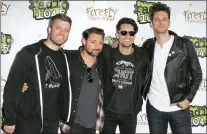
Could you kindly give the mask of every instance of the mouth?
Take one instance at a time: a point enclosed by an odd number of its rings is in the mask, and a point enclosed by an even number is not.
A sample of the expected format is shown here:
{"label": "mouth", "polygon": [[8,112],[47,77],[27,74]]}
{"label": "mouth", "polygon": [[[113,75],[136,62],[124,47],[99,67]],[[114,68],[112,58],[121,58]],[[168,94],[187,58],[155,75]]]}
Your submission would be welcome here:
{"label": "mouth", "polygon": [[124,42],[129,43],[132,41],[130,40],[124,40]]}
{"label": "mouth", "polygon": [[61,40],[64,39],[62,36],[57,36],[57,38]]}
{"label": "mouth", "polygon": [[100,53],[100,50],[93,50],[93,53]]}
{"label": "mouth", "polygon": [[100,52],[100,50],[94,50],[94,52]]}

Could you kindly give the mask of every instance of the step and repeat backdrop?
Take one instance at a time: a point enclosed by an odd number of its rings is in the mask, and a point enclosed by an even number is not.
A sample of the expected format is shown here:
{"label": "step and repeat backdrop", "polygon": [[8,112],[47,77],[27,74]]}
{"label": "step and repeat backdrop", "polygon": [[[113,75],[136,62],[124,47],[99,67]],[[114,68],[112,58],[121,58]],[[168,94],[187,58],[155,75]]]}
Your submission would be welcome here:
{"label": "step and repeat backdrop", "polygon": [[[11,65],[17,52],[23,47],[38,41],[43,38],[47,38],[47,27],[49,18],[58,13],[64,13],[71,17],[73,22],[68,41],[64,44],[64,48],[75,50],[81,45],[81,35],[84,30],[90,27],[99,27],[104,29],[106,34],[105,42],[110,44],[115,40],[116,22],[123,17],[128,17],[132,18],[137,22],[139,29],[135,41],[135,43],[140,47],[145,40],[154,36],[152,29],[150,26],[149,11],[152,4],[159,1],[100,1],[96,0],[86,1],[76,1],[54,0],[48,1],[31,0],[27,1],[1,1],[1,104],[2,102],[2,96],[4,88]],[[188,37],[194,44],[202,67],[203,75],[203,79],[199,89],[193,101],[190,106],[192,126],[193,133],[206,133],[206,119],[207,115],[206,100],[206,89],[207,85],[206,72],[207,41],[206,36],[206,1],[160,1],[171,7],[171,22],[170,29],[177,33],[178,35]],[[149,133],[148,124],[146,114],[145,105],[146,103],[144,102],[142,110],[137,117],[137,126],[136,133]],[[170,126],[168,132],[171,133]],[[118,127],[116,132],[119,132]]]}

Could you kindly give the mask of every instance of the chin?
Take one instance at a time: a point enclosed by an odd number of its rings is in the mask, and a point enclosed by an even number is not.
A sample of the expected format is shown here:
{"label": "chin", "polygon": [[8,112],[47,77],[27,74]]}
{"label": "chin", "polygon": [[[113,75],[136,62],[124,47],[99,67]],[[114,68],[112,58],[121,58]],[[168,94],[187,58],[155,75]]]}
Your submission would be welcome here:
{"label": "chin", "polygon": [[61,46],[66,42],[60,41],[60,42],[56,42],[56,45]]}
{"label": "chin", "polygon": [[99,53],[93,53],[93,54],[91,55],[95,57],[99,55]]}
{"label": "chin", "polygon": [[133,43],[129,43],[131,44],[123,44],[123,47],[131,47]]}
{"label": "chin", "polygon": [[168,32],[166,31],[157,31],[156,33],[160,34],[164,34]]}

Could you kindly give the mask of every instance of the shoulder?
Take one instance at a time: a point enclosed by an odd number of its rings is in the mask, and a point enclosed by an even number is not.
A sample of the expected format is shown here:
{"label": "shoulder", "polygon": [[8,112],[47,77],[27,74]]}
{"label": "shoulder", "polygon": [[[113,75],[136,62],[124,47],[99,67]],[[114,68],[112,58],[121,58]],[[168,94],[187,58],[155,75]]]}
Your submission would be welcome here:
{"label": "shoulder", "polygon": [[27,45],[23,47],[20,51],[20,52],[29,54],[34,55],[38,53],[42,44],[43,40],[40,40],[40,41]]}
{"label": "shoulder", "polygon": [[145,45],[150,45],[155,42],[155,39],[154,38],[150,38],[146,40],[145,40],[142,46],[143,47],[147,46]]}
{"label": "shoulder", "polygon": [[66,53],[67,58],[69,61],[78,59],[79,55],[79,54],[78,50],[64,50],[65,55]]}
{"label": "shoulder", "polygon": [[140,55],[143,57],[144,55],[144,57],[149,55],[148,54],[145,50],[144,52],[144,49],[141,47],[137,47],[139,46],[135,45],[135,49],[138,53]]}
{"label": "shoulder", "polygon": [[188,36],[182,36],[184,37],[178,36],[175,38],[177,40],[178,44],[180,44],[181,47],[186,47],[187,48],[191,47],[195,47],[193,42],[190,40]]}
{"label": "shoulder", "polygon": [[65,54],[73,56],[71,55],[74,55],[78,53],[78,50],[68,50],[64,49],[63,52],[64,50]]}

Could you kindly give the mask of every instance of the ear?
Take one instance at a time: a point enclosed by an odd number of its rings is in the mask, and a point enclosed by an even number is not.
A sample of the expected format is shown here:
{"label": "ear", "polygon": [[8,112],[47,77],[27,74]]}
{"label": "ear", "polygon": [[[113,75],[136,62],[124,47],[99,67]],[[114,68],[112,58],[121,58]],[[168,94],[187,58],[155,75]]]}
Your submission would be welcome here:
{"label": "ear", "polygon": [[170,27],[171,23],[170,19],[169,21],[169,24],[168,29]]}
{"label": "ear", "polygon": [[85,46],[86,42],[86,41],[83,37],[81,40],[82,45]]}
{"label": "ear", "polygon": [[52,33],[51,32],[51,26],[49,26],[48,29],[48,34]]}
{"label": "ear", "polygon": [[151,21],[149,24],[151,28],[153,28],[152,23]]}
{"label": "ear", "polygon": [[118,40],[119,38],[119,36],[117,32],[116,33],[115,35]]}

